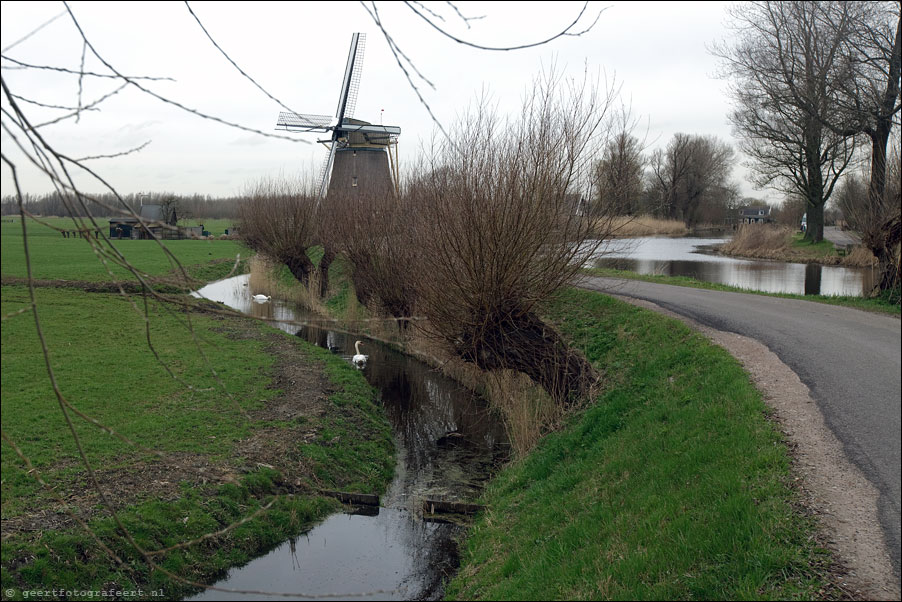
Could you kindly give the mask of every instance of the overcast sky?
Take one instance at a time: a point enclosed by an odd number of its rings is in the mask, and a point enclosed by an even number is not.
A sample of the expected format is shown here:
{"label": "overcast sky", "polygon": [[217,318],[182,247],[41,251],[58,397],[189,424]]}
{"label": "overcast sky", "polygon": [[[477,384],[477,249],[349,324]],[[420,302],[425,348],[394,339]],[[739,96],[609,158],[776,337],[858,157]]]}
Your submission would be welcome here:
{"label": "overcast sky", "polygon": [[[122,193],[157,191],[224,196],[239,194],[251,182],[262,177],[317,172],[326,152],[313,134],[288,134],[274,130],[280,107],[240,75],[212,45],[182,2],[71,2],[72,11],[98,53],[123,74],[174,78],[146,83],[149,89],[181,104],[252,129],[290,137],[293,141],[270,138],[202,119],[129,88],[103,103],[101,111],[83,113],[78,123],[71,119],[40,130],[63,153],[76,158],[121,152],[150,141],[146,149],[126,157],[92,160],[90,164]],[[545,46],[512,52],[490,52],[464,47],[439,35],[401,3],[377,3],[384,26],[436,89],[417,82],[436,117],[446,126],[485,89],[502,112],[516,114],[525,88],[542,68],[554,62],[568,74],[580,77],[585,70],[617,82],[623,101],[642,122],[636,133],[652,148],[665,145],[675,132],[717,136],[735,145],[727,118],[730,107],[725,82],[714,77],[718,63],[706,49],[726,36],[726,2],[592,2],[583,21],[586,26],[604,9],[594,29],[580,37],[562,37]],[[216,41],[244,71],[295,112],[334,114],[352,32],[367,32],[366,51],[356,117],[401,127],[401,168],[414,162],[420,147],[434,135],[435,125],[404,77],[378,28],[359,2],[191,2],[191,6]],[[475,43],[493,46],[515,45],[544,39],[566,27],[581,10],[580,2],[457,2],[466,17],[486,16],[467,25],[450,13],[447,3],[424,3],[445,16],[448,30]],[[70,17],[66,14],[7,51],[7,47],[65,9],[59,2],[2,2],[2,45],[4,55],[25,62],[78,69],[83,46]],[[3,77],[11,92],[46,104],[77,105],[79,82],[76,75],[8,69],[11,63],[4,61]],[[2,151],[21,167],[20,179],[26,192],[41,193],[52,190],[47,180],[29,168],[4,131]],[[83,105],[115,89],[121,82],[85,77],[82,91]],[[744,194],[777,199],[778,194],[755,191],[738,165],[732,174]],[[61,111],[23,105],[33,124],[61,115]],[[2,195],[13,193],[9,168],[2,166]],[[85,69],[102,73],[107,71],[89,51]],[[101,191],[101,185],[80,180],[86,190]]]}

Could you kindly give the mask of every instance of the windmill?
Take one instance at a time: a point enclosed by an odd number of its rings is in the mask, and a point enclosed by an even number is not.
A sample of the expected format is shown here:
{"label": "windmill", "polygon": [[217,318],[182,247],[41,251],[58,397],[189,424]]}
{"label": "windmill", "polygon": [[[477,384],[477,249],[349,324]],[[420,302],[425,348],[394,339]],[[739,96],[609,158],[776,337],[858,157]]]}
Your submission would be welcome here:
{"label": "windmill", "polygon": [[401,127],[377,125],[353,118],[360,83],[366,34],[353,33],[351,44],[335,116],[280,112],[277,123],[277,129],[298,132],[322,132],[331,134],[330,138],[317,141],[328,146],[328,154],[322,166],[318,202],[329,194],[384,195],[397,194],[397,142]]}

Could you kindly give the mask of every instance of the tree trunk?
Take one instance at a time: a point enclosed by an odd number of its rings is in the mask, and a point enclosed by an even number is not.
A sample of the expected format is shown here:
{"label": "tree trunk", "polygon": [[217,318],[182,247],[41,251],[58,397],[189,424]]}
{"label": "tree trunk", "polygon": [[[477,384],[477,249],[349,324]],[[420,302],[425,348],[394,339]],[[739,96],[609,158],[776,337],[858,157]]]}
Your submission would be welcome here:
{"label": "tree trunk", "polygon": [[475,364],[483,370],[510,369],[524,373],[545,389],[558,404],[567,405],[587,396],[598,379],[596,371],[582,355],[570,349],[555,330],[547,325],[533,312],[516,314],[510,313],[487,321],[487,325],[478,331],[462,337],[456,348],[457,354],[464,360]]}
{"label": "tree trunk", "polygon": [[351,279],[354,285],[355,295],[359,304],[365,306],[369,305],[373,298],[373,293],[365,278],[361,277],[356,271],[351,274]]}
{"label": "tree trunk", "polygon": [[886,176],[886,150],[888,143],[891,123],[881,119],[875,132],[870,135],[872,147],[871,175],[868,192],[869,202],[865,223],[866,232],[862,232],[863,242],[878,260],[879,280],[875,293],[887,293],[894,302],[899,298],[898,288],[900,284],[899,263],[900,217],[899,213],[886,219],[882,209],[889,204],[885,198]]}
{"label": "tree trunk", "polygon": [[327,295],[329,283],[329,269],[336,256],[336,252],[328,246],[324,246],[324,252],[319,264],[320,286],[319,294],[321,299],[324,299]]}
{"label": "tree trunk", "polygon": [[902,213],[898,213],[885,221],[880,230],[880,243],[874,245],[872,250],[877,258],[881,277],[874,293],[887,295],[890,302],[899,303],[902,295]]}
{"label": "tree trunk", "polygon": [[877,207],[881,206],[885,195],[886,173],[886,153],[890,132],[891,122],[881,120],[876,130],[870,134],[872,145],[871,166],[871,170],[869,186],[869,198],[873,207]]}
{"label": "tree trunk", "polygon": [[805,239],[814,244],[823,241],[824,223],[824,204],[813,205],[810,201],[807,205],[807,222],[805,235]]}
{"label": "tree trunk", "polygon": [[305,249],[301,252],[293,255],[289,257],[283,258],[283,262],[289,269],[292,274],[305,288],[309,286],[309,277],[315,268],[315,266],[307,255]]}

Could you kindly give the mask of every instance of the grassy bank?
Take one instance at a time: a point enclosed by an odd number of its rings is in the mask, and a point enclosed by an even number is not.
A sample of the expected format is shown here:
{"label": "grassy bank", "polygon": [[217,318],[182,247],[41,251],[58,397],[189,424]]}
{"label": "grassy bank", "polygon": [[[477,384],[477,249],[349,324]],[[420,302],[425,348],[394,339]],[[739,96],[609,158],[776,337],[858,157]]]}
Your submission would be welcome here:
{"label": "grassy bank", "polygon": [[[101,485],[131,535],[146,550],[159,550],[212,533],[247,517],[255,517],[220,536],[154,556],[160,566],[185,579],[205,581],[295,534],[335,509],[336,503],[309,494],[317,488],[378,493],[391,479],[394,451],[389,426],[362,376],[340,358],[257,322],[196,311],[187,314],[150,302],[150,335],[160,361],[147,346],[143,316],[122,296],[48,287],[37,289],[38,305],[56,376],[63,394],[75,407],[138,445],[130,445],[76,416],[74,429]],[[48,380],[30,311],[6,319],[2,326],[2,430],[33,463],[32,473],[6,441],[2,457],[2,587],[16,593],[8,598],[22,599],[24,590],[61,588],[75,590],[163,590],[165,599],[180,597],[191,589],[150,566],[119,531],[93,487]],[[2,286],[2,314],[7,315],[28,306],[27,288]],[[84,520],[121,563],[113,561],[71,515]],[[33,477],[39,473],[55,490],[48,493]],[[272,501],[272,507],[258,516],[254,512]],[[184,326],[189,317],[197,338]]]}
{"label": "grassy bank", "polygon": [[759,395],[735,359],[680,323],[592,292],[569,290],[561,296],[549,315],[567,336],[606,374],[606,389],[592,406],[572,416],[566,429],[546,437],[529,456],[504,470],[486,491],[483,501],[489,509],[472,530],[463,552],[462,568],[447,594],[456,599],[785,599],[821,597],[824,584],[818,571],[826,556],[812,541],[812,525],[794,509],[787,453]]}
{"label": "grassy bank", "polygon": [[857,247],[850,253],[841,252],[827,239],[815,244],[805,239],[803,234],[785,226],[754,224],[741,225],[732,239],[720,247],[720,252],[726,255],[741,257],[760,258],[799,263],[817,263],[825,265],[843,265],[851,267],[872,267],[876,262],[872,253],[864,247]]}
{"label": "grassy bank", "polygon": [[651,275],[640,274],[630,271],[607,268],[586,268],[583,273],[595,276],[630,279],[665,284],[695,288],[762,295],[803,300],[852,308],[891,315],[900,316],[900,305],[892,303],[882,298],[870,298],[843,296],[809,295],[801,295],[782,293],[772,293],[760,291],[749,290],[722,284],[707,282],[683,276]]}

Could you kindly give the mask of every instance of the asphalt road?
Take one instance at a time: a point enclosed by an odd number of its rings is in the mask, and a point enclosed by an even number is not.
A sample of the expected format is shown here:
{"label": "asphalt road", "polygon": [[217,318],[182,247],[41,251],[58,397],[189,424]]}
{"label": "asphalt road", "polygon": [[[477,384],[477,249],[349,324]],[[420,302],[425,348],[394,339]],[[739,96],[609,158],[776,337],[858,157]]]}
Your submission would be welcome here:
{"label": "asphalt road", "polygon": [[834,243],[835,246],[845,248],[849,245],[856,245],[861,243],[861,241],[857,234],[850,231],[844,231],[837,227],[824,227],[824,238]]}
{"label": "asphalt road", "polygon": [[580,286],[649,301],[708,326],[753,338],[764,344],[792,369],[809,388],[829,427],[841,442],[848,457],[879,490],[878,510],[897,578],[900,572],[900,436],[900,397],[902,393],[902,324],[898,318],[800,300],[739,293],[714,291],[620,279],[586,277]]}

